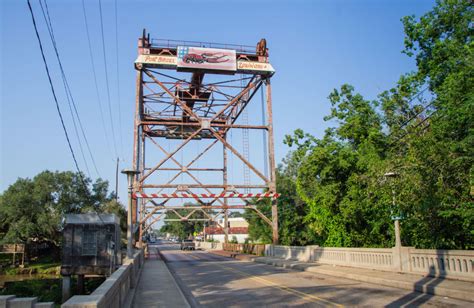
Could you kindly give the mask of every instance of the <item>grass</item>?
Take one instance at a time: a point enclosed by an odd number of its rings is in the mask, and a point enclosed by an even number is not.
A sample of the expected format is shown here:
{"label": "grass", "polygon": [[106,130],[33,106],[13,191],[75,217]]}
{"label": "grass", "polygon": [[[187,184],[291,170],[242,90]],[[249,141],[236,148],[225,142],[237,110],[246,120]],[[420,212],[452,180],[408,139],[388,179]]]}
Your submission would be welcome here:
{"label": "grass", "polygon": [[61,263],[55,260],[50,256],[43,256],[38,258],[27,265],[23,268],[16,267],[12,268],[6,267],[2,270],[0,270],[0,274],[8,275],[29,274],[42,274],[55,275],[59,275]]}

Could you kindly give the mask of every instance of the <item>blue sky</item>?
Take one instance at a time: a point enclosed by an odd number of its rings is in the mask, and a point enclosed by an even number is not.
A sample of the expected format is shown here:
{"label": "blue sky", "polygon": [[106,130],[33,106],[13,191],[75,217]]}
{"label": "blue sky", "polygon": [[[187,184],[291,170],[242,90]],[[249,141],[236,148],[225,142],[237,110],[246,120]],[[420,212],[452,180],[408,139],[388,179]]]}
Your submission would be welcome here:
{"label": "blue sky", "polygon": [[[328,125],[322,120],[331,108],[326,96],[335,88],[345,83],[351,84],[368,99],[376,98],[377,94],[394,85],[400,75],[414,69],[414,60],[401,53],[403,46],[403,30],[400,18],[412,14],[419,16],[430,10],[435,1],[388,1],[372,0],[348,1],[118,1],[118,57],[121,121],[119,126],[117,91],[114,1],[103,0],[103,9],[110,92],[115,126],[119,127],[116,140],[122,169],[131,165],[135,80],[134,62],[136,55],[136,41],[146,27],[154,38],[163,38],[254,45],[262,38],[266,38],[272,64],[277,71],[272,80],[273,95],[276,157],[278,163],[289,150],[282,142],[284,136],[299,128],[320,137]],[[32,177],[43,170],[75,170],[59,121],[43,66],[26,1],[4,0],[1,4],[1,98],[0,191],[4,190],[19,177]],[[93,79],[82,10],[81,0],[56,1],[49,0],[48,3],[58,46],[68,80],[77,105],[101,176],[113,184],[115,176],[114,152],[105,139]],[[105,78],[99,18],[98,1],[85,1],[90,29],[102,104],[107,107]],[[38,1],[32,2],[55,85],[76,153],[79,153],[52,47],[49,41]],[[119,194],[122,200],[126,198],[125,180],[121,175]],[[106,112],[106,124],[110,134],[110,123]],[[92,178],[98,176],[90,165]]]}

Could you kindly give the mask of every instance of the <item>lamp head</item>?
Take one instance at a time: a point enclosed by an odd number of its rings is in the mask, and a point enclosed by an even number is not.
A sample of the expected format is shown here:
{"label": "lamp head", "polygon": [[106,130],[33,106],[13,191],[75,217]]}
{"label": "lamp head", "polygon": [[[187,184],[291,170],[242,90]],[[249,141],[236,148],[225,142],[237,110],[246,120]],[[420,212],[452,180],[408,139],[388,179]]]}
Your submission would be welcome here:
{"label": "lamp head", "polygon": [[399,174],[395,172],[388,172],[384,174],[384,177],[391,177],[393,178],[398,176]]}
{"label": "lamp head", "polygon": [[124,169],[120,172],[123,174],[125,174],[127,175],[128,185],[130,187],[132,183],[132,180],[133,176],[139,174],[140,172],[136,170],[132,169]]}

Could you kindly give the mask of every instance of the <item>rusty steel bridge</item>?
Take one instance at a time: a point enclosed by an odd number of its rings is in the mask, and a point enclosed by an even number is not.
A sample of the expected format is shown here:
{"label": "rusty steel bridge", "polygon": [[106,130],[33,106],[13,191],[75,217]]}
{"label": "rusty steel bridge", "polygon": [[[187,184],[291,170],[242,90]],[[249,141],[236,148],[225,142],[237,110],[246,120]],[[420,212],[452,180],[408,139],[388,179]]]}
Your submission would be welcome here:
{"label": "rusty steel bridge", "polygon": [[[273,243],[278,243],[278,216],[276,203],[275,164],[272,105],[271,79],[275,72],[269,61],[269,54],[265,39],[260,40],[256,47],[237,45],[154,39],[144,30],[138,41],[138,56],[135,62],[136,75],[136,99],[134,123],[133,162],[133,179],[131,183],[131,218],[133,222],[133,234],[138,233],[138,246],[142,247],[142,237],[153,224],[165,218],[167,212],[174,212],[180,221],[211,221],[224,231],[226,243],[228,239],[228,216],[230,211],[248,209],[255,211],[272,229]],[[261,148],[263,158],[254,160],[250,159],[249,131],[260,133],[263,138],[261,143],[252,142],[252,149]],[[271,217],[268,217],[257,208],[256,203],[265,198],[271,203]],[[243,177],[230,176],[229,156],[232,161],[232,173],[244,171]],[[260,112],[260,118],[247,110],[253,107]],[[261,106],[256,105],[259,97],[261,101]],[[224,221],[223,225],[218,223],[219,218]]]}

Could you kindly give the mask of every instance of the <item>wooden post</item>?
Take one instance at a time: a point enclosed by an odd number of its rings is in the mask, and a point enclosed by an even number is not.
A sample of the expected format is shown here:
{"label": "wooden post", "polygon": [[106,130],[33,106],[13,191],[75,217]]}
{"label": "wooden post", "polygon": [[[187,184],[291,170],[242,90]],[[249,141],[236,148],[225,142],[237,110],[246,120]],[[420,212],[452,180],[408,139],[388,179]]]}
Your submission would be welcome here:
{"label": "wooden post", "polygon": [[13,264],[12,264],[15,268],[16,256],[16,244],[14,244],[13,255]]}

